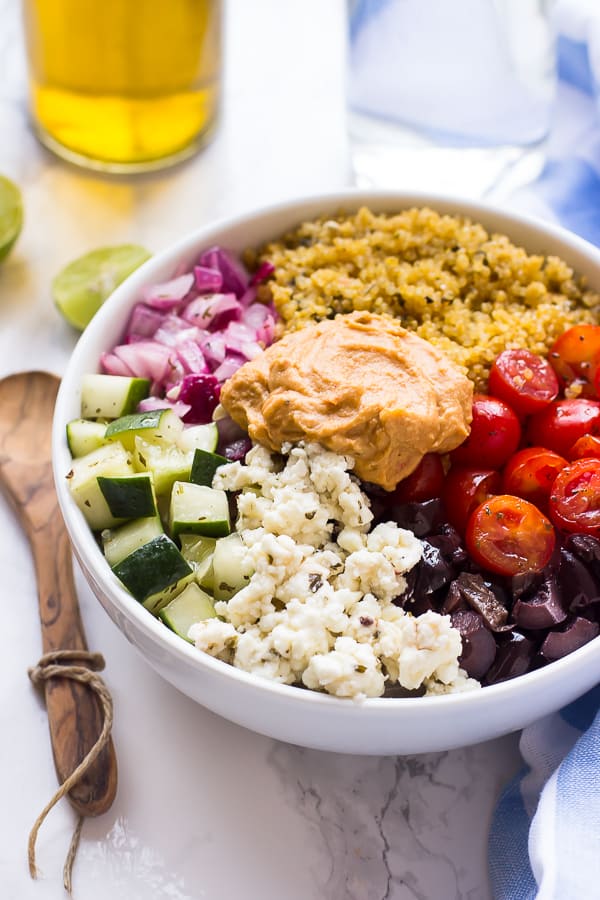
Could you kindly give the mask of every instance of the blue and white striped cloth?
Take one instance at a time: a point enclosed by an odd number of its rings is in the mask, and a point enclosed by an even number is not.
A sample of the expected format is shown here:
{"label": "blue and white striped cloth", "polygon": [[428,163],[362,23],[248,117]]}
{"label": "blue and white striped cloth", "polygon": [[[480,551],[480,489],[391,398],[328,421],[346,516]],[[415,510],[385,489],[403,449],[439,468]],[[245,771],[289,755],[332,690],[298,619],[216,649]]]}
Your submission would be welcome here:
{"label": "blue and white striped cloth", "polygon": [[[563,710],[523,730],[520,747],[526,768],[504,790],[495,812],[489,836],[490,879],[495,900],[600,900],[600,686]],[[559,91],[546,165],[539,179],[517,198],[531,209],[551,218],[600,246],[600,0],[563,0],[556,7]]]}

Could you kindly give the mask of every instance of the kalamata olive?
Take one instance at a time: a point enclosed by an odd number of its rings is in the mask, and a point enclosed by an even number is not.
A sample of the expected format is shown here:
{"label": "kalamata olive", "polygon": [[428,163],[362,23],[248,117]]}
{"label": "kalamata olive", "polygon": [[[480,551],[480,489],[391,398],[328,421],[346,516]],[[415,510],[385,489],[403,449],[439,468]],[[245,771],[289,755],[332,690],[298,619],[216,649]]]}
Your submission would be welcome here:
{"label": "kalamata olive", "polygon": [[471,610],[459,610],[451,614],[451,623],[461,634],[463,651],[459,659],[459,664],[467,673],[471,677],[478,679],[482,678],[489,669],[493,662],[496,654],[496,643],[492,634],[486,627],[483,618],[477,613]]}
{"label": "kalamata olive", "polygon": [[423,537],[432,533],[444,520],[444,512],[441,500],[433,499],[428,501],[409,503],[391,506],[387,511],[387,516],[401,527],[411,531],[418,537]]}
{"label": "kalamata olive", "polygon": [[561,561],[558,576],[558,580],[564,600],[564,605],[569,609],[575,611],[589,606],[600,601],[600,585],[586,564],[573,553],[565,547],[561,549]]}
{"label": "kalamata olive", "polygon": [[567,617],[567,612],[562,603],[560,589],[554,577],[547,577],[532,593],[516,600],[512,610],[512,618],[519,627],[532,630],[545,629],[550,628],[564,621]]}
{"label": "kalamata olive", "polygon": [[440,610],[442,614],[450,614],[459,610],[469,610],[470,608],[463,594],[457,581],[455,580],[450,583],[446,597]]}
{"label": "kalamata olive", "polygon": [[467,558],[467,554],[461,542],[461,538],[457,530],[450,524],[444,523],[437,528],[437,533],[427,537],[431,544],[439,548],[446,561],[456,566],[462,566]]}
{"label": "kalamata olive", "polygon": [[224,445],[222,453],[227,460],[232,462],[244,460],[246,455],[252,446],[251,440],[247,437],[243,437],[239,439]]}
{"label": "kalamata olive", "polygon": [[361,488],[368,497],[373,515],[376,522],[383,521],[390,518],[387,512],[390,506],[390,493],[380,486],[370,482],[361,482]]}
{"label": "kalamata olive", "polygon": [[485,683],[491,684],[512,678],[526,673],[531,668],[536,652],[536,642],[516,630],[508,634],[500,636],[497,640],[497,651],[494,661],[486,674]]}
{"label": "kalamata olive", "polygon": [[446,587],[454,577],[455,571],[451,565],[446,561],[438,548],[430,544],[428,540],[424,540],[422,557],[415,567],[407,575],[407,587],[403,594],[395,600],[396,605],[400,605],[415,616],[431,609],[437,609],[440,603],[436,595]]}
{"label": "kalamata olive", "polygon": [[472,608],[482,616],[488,628],[494,631],[504,630],[508,616],[508,610],[498,599],[495,593],[485,583],[482,575],[462,572],[454,581],[465,600]]}
{"label": "kalamata olive", "polygon": [[544,573],[524,573],[513,576],[510,580],[512,594],[514,601],[531,593],[540,586],[544,577]]}
{"label": "kalamata olive", "polygon": [[600,540],[591,535],[579,534],[568,535],[565,541],[565,548],[590,567],[596,577],[600,576]]}
{"label": "kalamata olive", "polygon": [[218,442],[217,450],[223,456],[223,450],[225,446],[234,442],[242,438],[247,438],[247,433],[228,416],[224,416],[217,420]]}
{"label": "kalamata olive", "polygon": [[548,661],[557,660],[571,653],[597,636],[600,630],[599,624],[582,617],[576,617],[560,629],[552,631],[545,638],[540,649],[541,656]]}

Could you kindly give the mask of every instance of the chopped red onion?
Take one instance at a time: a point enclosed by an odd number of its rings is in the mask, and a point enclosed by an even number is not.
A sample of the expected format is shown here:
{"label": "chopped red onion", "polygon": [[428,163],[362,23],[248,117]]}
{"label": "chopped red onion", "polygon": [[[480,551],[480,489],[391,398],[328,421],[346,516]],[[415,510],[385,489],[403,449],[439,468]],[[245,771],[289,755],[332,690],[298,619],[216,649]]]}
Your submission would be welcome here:
{"label": "chopped red onion", "polygon": [[219,247],[212,247],[203,253],[191,272],[182,262],[171,280],[144,288],[138,303],[132,309],[122,343],[101,356],[102,371],[112,374],[150,378],[152,395],[140,408],[157,408],[154,404],[161,401],[171,406],[180,403],[185,406],[184,417],[187,422],[208,422],[218,399],[218,387],[247,361],[254,358],[274,341],[277,314],[273,306],[256,301],[257,285],[273,274],[273,265],[264,261],[251,278],[243,264],[229,252]]}
{"label": "chopped red onion", "polygon": [[223,279],[222,290],[226,292],[232,292],[240,299],[249,285],[249,276],[243,264],[228,251],[223,248],[216,246],[204,251],[199,260],[199,266],[215,269],[221,273]]}
{"label": "chopped red onion", "polygon": [[212,293],[221,291],[223,283],[223,277],[220,271],[214,268],[198,265],[194,267],[194,275],[196,288],[201,293]]}
{"label": "chopped red onion", "polygon": [[100,364],[102,371],[108,374],[122,376],[131,377],[135,374],[124,361],[113,352],[103,352],[100,358]]}
{"label": "chopped red onion", "polygon": [[166,311],[175,307],[187,296],[194,284],[194,275],[191,273],[186,273],[164,283],[147,287],[142,291],[142,298],[146,304],[162,311]]}
{"label": "chopped red onion", "polygon": [[200,344],[201,349],[208,363],[212,368],[216,368],[224,361],[226,353],[226,346],[224,337],[220,334],[214,334],[210,333],[208,336],[201,339]]}
{"label": "chopped red onion", "polygon": [[162,324],[164,319],[164,314],[157,310],[150,307],[143,303],[137,303],[133,309],[126,329],[126,333],[129,343],[132,335],[140,336],[149,338],[153,336],[157,330]]}
{"label": "chopped red onion", "polygon": [[190,409],[190,405],[179,401],[172,401],[163,397],[150,396],[142,400],[138,405],[138,412],[147,412],[156,410],[169,408],[173,410],[177,416],[183,419]]}
{"label": "chopped red onion", "polygon": [[269,261],[263,261],[258,268],[250,278],[250,286],[252,287],[268,279],[275,271],[275,266]]}
{"label": "chopped red onion", "polygon": [[233,293],[215,294],[197,297],[186,306],[182,313],[183,319],[203,329],[209,329],[218,330],[226,327],[229,322],[240,317],[242,310],[239,302]]}
{"label": "chopped red onion", "polygon": [[208,374],[210,371],[203,353],[198,344],[194,340],[183,342],[177,346],[177,355],[186,373],[197,373]]}
{"label": "chopped red onion", "polygon": [[219,382],[224,382],[234,374],[247,360],[244,356],[235,354],[232,351],[224,360],[221,364],[214,372],[215,377],[217,378]]}

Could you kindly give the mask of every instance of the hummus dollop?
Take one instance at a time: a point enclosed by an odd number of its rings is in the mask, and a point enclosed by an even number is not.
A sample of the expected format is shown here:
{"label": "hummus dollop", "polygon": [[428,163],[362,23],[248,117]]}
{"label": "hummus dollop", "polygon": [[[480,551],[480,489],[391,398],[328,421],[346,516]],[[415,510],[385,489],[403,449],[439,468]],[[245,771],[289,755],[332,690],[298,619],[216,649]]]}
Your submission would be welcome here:
{"label": "hummus dollop", "polygon": [[458,446],[468,436],[471,417],[473,386],[462,370],[433,345],[403,328],[395,319],[365,312],[353,312],[286,335],[254,359],[241,367],[222,387],[221,402],[228,414],[257,442],[276,452],[287,442],[314,441],[331,451],[353,457],[356,476],[391,491],[399,481],[409,475],[427,452],[447,452]]}

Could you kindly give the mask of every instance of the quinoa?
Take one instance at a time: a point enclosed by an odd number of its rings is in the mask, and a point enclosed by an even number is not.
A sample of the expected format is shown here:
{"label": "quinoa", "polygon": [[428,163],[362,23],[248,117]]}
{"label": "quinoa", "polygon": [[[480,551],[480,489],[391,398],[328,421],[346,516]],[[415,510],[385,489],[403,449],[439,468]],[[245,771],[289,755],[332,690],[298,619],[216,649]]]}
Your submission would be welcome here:
{"label": "quinoa", "polygon": [[464,368],[479,389],[485,389],[490,366],[498,353],[507,348],[526,347],[544,356],[555,339],[573,324],[597,321],[600,310],[600,293],[587,289],[585,284],[560,257],[529,254],[503,234],[489,234],[482,225],[460,216],[442,215],[429,208],[412,208],[393,215],[376,214],[363,207],[354,215],[340,214],[307,222],[277,241],[267,244],[248,261],[256,265],[266,259],[276,267],[271,280],[261,288],[261,299],[273,299],[286,330],[296,330],[312,322],[359,309],[394,316],[406,327],[442,349],[453,361]]}

